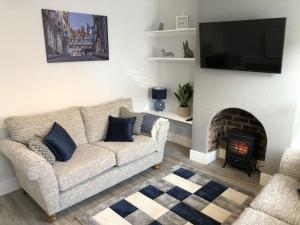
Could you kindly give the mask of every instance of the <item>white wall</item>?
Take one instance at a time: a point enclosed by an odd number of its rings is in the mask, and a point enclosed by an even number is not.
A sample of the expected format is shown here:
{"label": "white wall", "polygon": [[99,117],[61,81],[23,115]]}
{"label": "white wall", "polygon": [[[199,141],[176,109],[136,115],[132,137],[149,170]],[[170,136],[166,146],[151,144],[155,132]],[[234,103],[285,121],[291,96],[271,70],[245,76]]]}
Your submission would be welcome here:
{"label": "white wall", "polygon": [[193,149],[204,153],[207,152],[207,133],[210,120],[216,113],[225,108],[234,107],[245,109],[257,117],[265,127],[268,139],[265,172],[272,174],[277,171],[281,157],[285,147],[290,146],[292,140],[295,116],[299,94],[300,72],[300,12],[300,4],[299,0],[289,0],[285,1],[277,0],[228,0],[224,1],[216,0],[198,0],[198,18],[199,22],[264,18],[275,17],[287,17],[287,23],[283,67],[282,75],[270,75],[259,73],[238,72],[234,71],[210,70],[200,69],[199,64],[195,77],[195,91],[193,137]]}
{"label": "white wall", "polygon": [[[173,93],[177,88],[179,84],[190,82],[193,84],[194,78],[194,73],[195,66],[193,63],[179,62],[161,62],[159,65],[159,78],[158,82],[160,86],[165,86],[168,90],[168,97],[166,101],[166,110],[176,113],[179,104]],[[157,21],[164,23],[164,29],[167,30],[176,28],[176,16],[184,15],[189,16],[189,27],[192,28],[196,27],[197,23],[197,8],[195,7],[197,4],[197,0],[161,0],[159,3],[159,20]],[[171,51],[175,53],[175,57],[184,57],[183,46],[183,41],[188,40],[191,48],[196,53],[196,39],[194,34],[191,35],[167,35],[159,37],[155,39],[158,44],[153,47],[153,51],[156,55],[160,55],[162,49],[166,49],[167,51]],[[185,124],[178,122],[170,121],[169,140],[173,141],[186,146],[191,147],[192,127],[190,124]],[[152,29],[158,29],[158,25]]]}
{"label": "white wall", "polygon": [[[151,41],[145,37],[143,31],[151,29],[158,18],[158,0],[99,0],[95,1],[75,0],[62,0],[58,1],[48,0],[29,0],[25,1],[19,0],[0,0],[0,7],[1,18],[0,23],[1,30],[0,43],[1,54],[0,69],[0,138],[6,137],[7,133],[3,121],[5,117],[51,111],[76,105],[89,105],[104,102],[122,97],[133,97],[135,110],[142,110],[148,108],[148,88],[157,85],[158,77],[158,65],[145,62],[143,57],[152,52]],[[106,61],[59,63],[47,64],[46,59],[45,47],[41,12],[42,8],[95,14],[108,16],[110,60]],[[6,192],[8,188],[15,185],[14,175],[8,162],[3,155],[0,155],[0,192]]]}
{"label": "white wall", "polygon": [[[173,93],[177,88],[179,83],[189,82],[193,83],[194,77],[194,71],[195,67],[193,63],[179,62],[161,62],[160,65],[160,70],[159,81],[161,85],[165,86],[169,89],[167,102],[167,106],[168,110],[172,111],[176,111],[178,106],[178,102]],[[197,8],[194,6],[197,4],[197,0],[161,0],[159,6],[159,20],[165,24],[165,29],[176,29],[176,16],[180,16],[182,14],[189,16],[189,27],[193,28],[197,26]],[[172,35],[164,36],[157,38],[159,44],[157,48],[156,46],[155,52],[164,49],[171,51],[175,53],[175,57],[184,57],[183,46],[183,41],[188,40],[191,48],[196,53],[196,47],[195,49],[196,42],[195,35],[191,35]]]}
{"label": "white wall", "polygon": [[299,98],[298,106],[296,111],[295,118],[293,134],[292,142],[291,147],[294,148],[299,149],[300,152],[300,100]]}

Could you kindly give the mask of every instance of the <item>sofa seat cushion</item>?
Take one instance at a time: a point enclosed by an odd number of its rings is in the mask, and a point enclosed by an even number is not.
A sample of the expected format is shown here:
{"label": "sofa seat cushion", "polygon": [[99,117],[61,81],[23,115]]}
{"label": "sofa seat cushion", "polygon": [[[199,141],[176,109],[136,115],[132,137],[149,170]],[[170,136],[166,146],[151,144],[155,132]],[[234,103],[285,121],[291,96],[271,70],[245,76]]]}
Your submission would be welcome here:
{"label": "sofa seat cushion", "polygon": [[272,179],[268,185],[264,187],[257,197],[255,198],[251,204],[251,207],[257,210],[262,211],[280,220],[290,224],[300,225],[300,202],[299,197],[296,189],[300,186],[300,182],[295,179],[285,175],[280,174],[276,174]]}
{"label": "sofa seat cushion", "polygon": [[87,180],[88,179],[100,174],[116,165],[115,154],[112,152],[97,146],[86,144],[77,147],[72,157],[69,161],[65,162],[56,162],[53,168],[57,178],[60,191],[64,191],[73,187]]}
{"label": "sofa seat cushion", "polygon": [[240,216],[235,222],[234,225],[257,225],[261,224],[266,225],[289,225],[269,215],[251,208],[246,208]]}
{"label": "sofa seat cushion", "polygon": [[141,158],[157,151],[157,141],[153,138],[141,135],[134,135],[133,137],[134,141],[132,142],[99,142],[94,144],[96,145],[109,150],[115,153],[117,162],[117,166],[120,166],[130,162],[133,161],[137,160]]}

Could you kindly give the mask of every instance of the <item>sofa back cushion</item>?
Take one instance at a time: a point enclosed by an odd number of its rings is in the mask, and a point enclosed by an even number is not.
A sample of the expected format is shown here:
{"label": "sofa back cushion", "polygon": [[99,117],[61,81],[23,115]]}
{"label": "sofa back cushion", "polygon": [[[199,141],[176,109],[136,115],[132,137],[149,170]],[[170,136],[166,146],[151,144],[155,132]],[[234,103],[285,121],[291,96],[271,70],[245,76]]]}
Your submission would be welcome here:
{"label": "sofa back cushion", "polygon": [[93,143],[98,142],[104,139],[105,139],[107,131],[109,114],[110,115],[115,117],[119,117],[119,112],[121,107],[125,107],[132,111],[132,100],[130,99],[122,99],[113,102],[94,106],[86,107],[82,107],[81,110],[82,116],[84,123],[85,126],[87,139],[89,143]]}
{"label": "sofa back cushion", "polygon": [[74,141],[77,146],[87,143],[87,139],[85,134],[85,130],[83,122],[80,111],[78,107],[73,107],[75,108],[71,108],[55,112],[48,113],[30,116],[22,116],[10,117],[5,120],[11,137],[15,141],[20,142],[27,145],[33,136],[36,135],[43,137],[48,134],[53,126],[54,122],[59,123],[67,131]]}

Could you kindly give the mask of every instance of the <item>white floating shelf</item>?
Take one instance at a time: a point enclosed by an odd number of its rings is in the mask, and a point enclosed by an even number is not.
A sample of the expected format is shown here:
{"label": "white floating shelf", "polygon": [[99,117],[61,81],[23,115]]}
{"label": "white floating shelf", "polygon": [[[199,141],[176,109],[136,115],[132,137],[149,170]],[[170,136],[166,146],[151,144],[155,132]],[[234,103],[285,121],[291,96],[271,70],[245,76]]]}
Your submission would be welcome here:
{"label": "white floating shelf", "polygon": [[152,110],[148,110],[150,111],[146,111],[146,113],[151,114],[156,116],[165,118],[176,121],[188,124],[192,124],[192,121],[185,121],[188,119],[192,117],[193,116],[187,117],[182,117],[176,113],[172,112],[165,111],[161,112],[154,111]]}
{"label": "white floating shelf", "polygon": [[175,62],[194,62],[195,64],[195,58],[171,58],[155,57],[146,57],[146,60],[149,61],[160,61]]}
{"label": "white floating shelf", "polygon": [[144,32],[148,35],[155,35],[153,36],[160,35],[172,35],[189,34],[195,34],[197,30],[196,28],[189,28],[185,29],[170,30],[154,31],[146,31]]}

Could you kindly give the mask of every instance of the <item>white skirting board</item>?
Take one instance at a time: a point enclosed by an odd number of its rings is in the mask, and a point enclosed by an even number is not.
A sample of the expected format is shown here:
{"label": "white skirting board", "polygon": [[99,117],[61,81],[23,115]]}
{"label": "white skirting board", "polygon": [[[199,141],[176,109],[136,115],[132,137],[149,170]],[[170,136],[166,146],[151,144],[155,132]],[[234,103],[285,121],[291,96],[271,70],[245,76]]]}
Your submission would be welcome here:
{"label": "white skirting board", "polygon": [[16,177],[12,177],[14,178],[10,178],[0,182],[0,196],[2,196],[11,192],[18,190],[20,188],[17,181]]}
{"label": "white skirting board", "polygon": [[217,158],[217,151],[213,151],[206,154],[207,153],[203,153],[192,149],[190,151],[190,159],[192,160],[206,165],[216,160]]}

